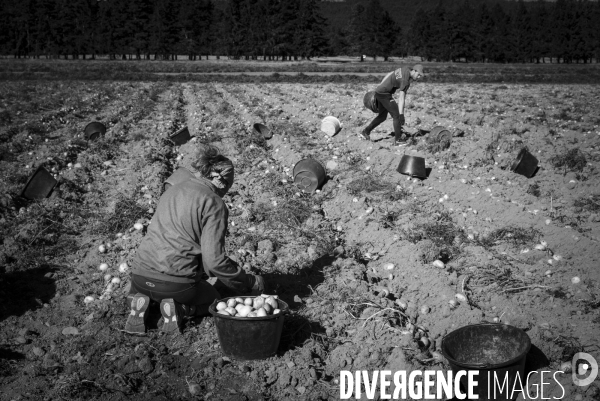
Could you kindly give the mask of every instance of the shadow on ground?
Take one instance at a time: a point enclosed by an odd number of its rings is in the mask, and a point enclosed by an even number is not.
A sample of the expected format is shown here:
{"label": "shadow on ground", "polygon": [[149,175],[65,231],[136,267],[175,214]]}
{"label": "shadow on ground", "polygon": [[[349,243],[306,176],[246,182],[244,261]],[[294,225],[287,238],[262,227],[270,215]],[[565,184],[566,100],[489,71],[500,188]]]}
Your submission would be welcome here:
{"label": "shadow on ground", "polygon": [[321,334],[326,332],[319,322],[311,321],[293,312],[297,310],[303,305],[298,298],[303,299],[311,295],[311,288],[315,288],[324,281],[323,268],[329,265],[335,261],[336,257],[332,255],[324,255],[314,261],[311,266],[299,270],[296,274],[276,273],[268,273],[263,275],[273,293],[277,294],[281,299],[289,305],[291,313],[285,317],[285,323],[282,334],[278,353],[282,354],[289,350],[301,345],[315,334]]}
{"label": "shadow on ground", "polygon": [[0,377],[9,376],[14,373],[14,368],[13,364],[19,360],[25,359],[25,355],[21,354],[21,353],[6,349],[0,346]]}
{"label": "shadow on ground", "polygon": [[56,269],[55,267],[45,266],[28,269],[24,271],[8,272],[0,272],[0,322],[11,316],[20,316],[28,311],[42,308],[44,303],[48,303],[54,296],[56,291],[56,287],[54,279],[50,277]]}

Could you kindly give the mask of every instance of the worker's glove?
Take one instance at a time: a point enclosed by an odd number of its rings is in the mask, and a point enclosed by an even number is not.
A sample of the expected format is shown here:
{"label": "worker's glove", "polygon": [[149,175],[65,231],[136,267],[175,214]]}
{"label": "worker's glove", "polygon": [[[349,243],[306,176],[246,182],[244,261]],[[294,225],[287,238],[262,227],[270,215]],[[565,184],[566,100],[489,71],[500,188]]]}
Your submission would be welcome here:
{"label": "worker's glove", "polygon": [[253,275],[254,280],[254,284],[251,289],[252,294],[257,295],[263,294],[266,291],[267,287],[266,283],[263,277],[259,275]]}
{"label": "worker's glove", "polygon": [[405,119],[404,114],[400,114],[399,117],[399,122],[401,126],[405,125]]}

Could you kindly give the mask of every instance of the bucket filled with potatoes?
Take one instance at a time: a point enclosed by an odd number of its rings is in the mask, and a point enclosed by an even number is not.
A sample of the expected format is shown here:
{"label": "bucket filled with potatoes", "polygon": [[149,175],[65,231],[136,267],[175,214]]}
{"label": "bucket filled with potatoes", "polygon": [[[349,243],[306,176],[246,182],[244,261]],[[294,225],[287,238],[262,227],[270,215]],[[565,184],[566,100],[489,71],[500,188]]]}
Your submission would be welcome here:
{"label": "bucket filled with potatoes", "polygon": [[279,314],[282,310],[279,308],[278,295],[268,295],[264,294],[256,297],[239,297],[231,298],[218,302],[215,308],[217,313],[228,316],[239,317],[262,317]]}
{"label": "bucket filled with potatoes", "polygon": [[286,302],[281,300],[275,295],[262,295],[254,297],[232,297],[214,301],[208,310],[214,318],[215,325],[222,352],[227,356],[241,360],[251,360],[267,358],[275,354],[278,348],[283,328],[285,315],[289,313],[289,308]]}

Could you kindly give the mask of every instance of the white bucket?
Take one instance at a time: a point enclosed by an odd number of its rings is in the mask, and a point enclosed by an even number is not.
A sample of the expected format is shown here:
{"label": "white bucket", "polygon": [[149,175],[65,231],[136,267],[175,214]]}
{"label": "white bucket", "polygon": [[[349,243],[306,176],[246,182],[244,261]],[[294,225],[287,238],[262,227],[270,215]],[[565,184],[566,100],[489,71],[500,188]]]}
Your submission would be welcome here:
{"label": "white bucket", "polygon": [[337,134],[341,129],[341,124],[337,118],[332,116],[326,116],[322,121],[320,130],[325,133],[331,137]]}

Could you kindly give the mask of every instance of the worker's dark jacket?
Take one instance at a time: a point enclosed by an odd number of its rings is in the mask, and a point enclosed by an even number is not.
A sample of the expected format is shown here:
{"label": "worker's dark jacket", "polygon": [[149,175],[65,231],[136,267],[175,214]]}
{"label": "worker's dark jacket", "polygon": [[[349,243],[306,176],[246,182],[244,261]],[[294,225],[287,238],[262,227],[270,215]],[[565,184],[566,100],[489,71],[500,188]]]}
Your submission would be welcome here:
{"label": "worker's dark jacket", "polygon": [[248,275],[233,261],[226,256],[224,244],[228,220],[228,210],[223,200],[217,195],[213,186],[208,180],[194,177],[182,183],[172,186],[161,196],[154,216],[132,262],[133,274],[161,280],[182,283],[195,282],[201,280],[202,268],[211,277],[215,276],[230,287],[238,289],[250,289],[254,283],[254,276]]}

